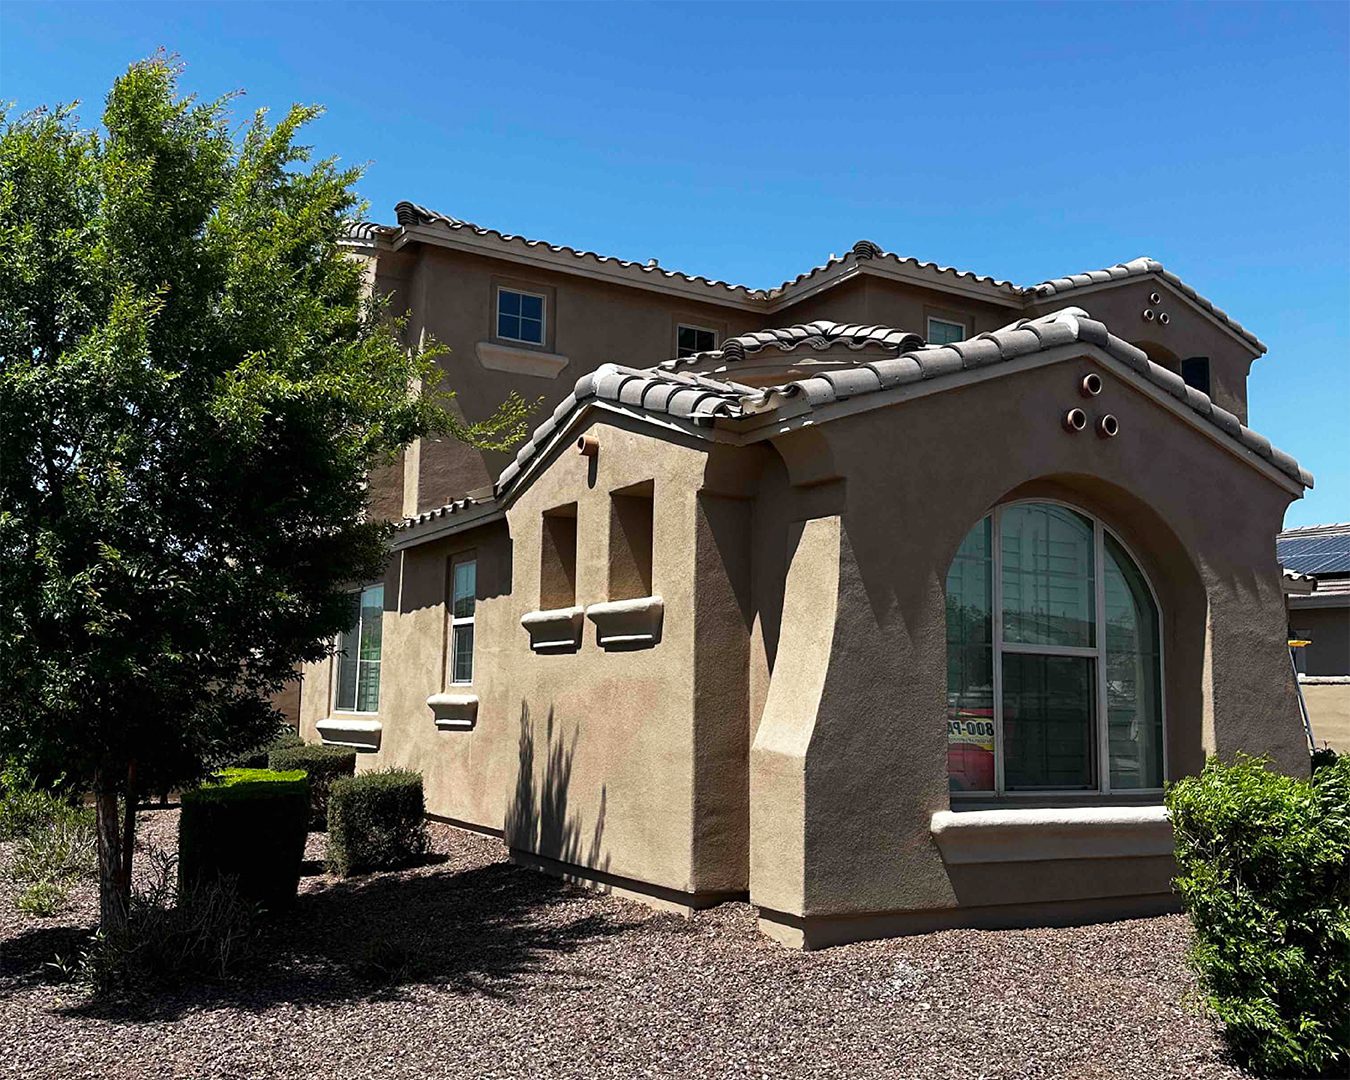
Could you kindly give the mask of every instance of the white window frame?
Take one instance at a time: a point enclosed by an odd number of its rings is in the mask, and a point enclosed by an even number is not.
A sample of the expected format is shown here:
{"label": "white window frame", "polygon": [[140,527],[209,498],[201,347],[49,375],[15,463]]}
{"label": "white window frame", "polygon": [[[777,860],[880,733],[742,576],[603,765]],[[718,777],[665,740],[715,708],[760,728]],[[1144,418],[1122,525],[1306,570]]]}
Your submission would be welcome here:
{"label": "white window frame", "polygon": [[685,329],[711,334],[713,342],[712,349],[716,349],[718,345],[718,333],[716,329],[696,324],[679,322],[675,329],[675,354],[677,358],[683,355],[680,351],[679,338],[681,329]]}
{"label": "white window frame", "polygon": [[375,581],[362,586],[351,593],[357,600],[356,644],[357,652],[357,675],[355,687],[354,704],[360,700],[360,672],[362,663],[378,665],[380,677],[380,686],[376,696],[376,708],[372,710],[364,710],[356,708],[343,708],[339,700],[341,659],[339,645],[344,635],[340,634],[335,642],[330,683],[330,699],[333,703],[332,712],[353,715],[373,716],[379,713],[379,697],[383,690],[382,669],[383,639],[383,626],[381,634],[381,656],[379,660],[371,661],[362,661],[359,654],[363,623],[361,598],[367,590],[378,587],[383,587],[384,581]]}
{"label": "white window frame", "polygon": [[[493,314],[493,337],[499,340],[543,348],[548,341],[548,295],[508,285],[497,285],[496,290],[496,301]],[[509,292],[522,296],[526,296],[541,299],[540,340],[536,341],[504,335],[500,332],[501,300],[503,292]]]}
{"label": "white window frame", "polygon": [[932,341],[934,324],[940,324],[959,328],[961,332],[961,340],[966,340],[969,336],[969,328],[965,322],[938,316],[928,316],[926,322],[926,340]]}
{"label": "white window frame", "polygon": [[[972,791],[950,792],[951,799],[961,801],[994,798],[1020,800],[1075,798],[1098,798],[1114,794],[1132,796],[1160,795],[1164,788],[1128,788],[1114,793],[1111,787],[1106,666],[1105,537],[1108,533],[1134,563],[1152,598],[1157,622],[1159,701],[1162,749],[1162,774],[1165,782],[1170,773],[1168,755],[1167,684],[1166,680],[1163,607],[1149,576],[1133,551],[1115,531],[1107,528],[1099,518],[1070,503],[1048,498],[1029,498],[996,505],[988,516],[991,520],[991,628],[994,742],[995,746],[994,791]],[[1090,521],[1093,529],[1094,647],[1040,645],[1003,642],[1003,610],[1001,528],[1003,513],[1009,508],[1021,505],[1050,505],[1060,507]],[[1004,772],[1003,691],[1003,654],[1013,653],[1095,658],[1095,709],[1097,780],[1096,788],[1006,790]]]}
{"label": "white window frame", "polygon": [[[447,666],[447,682],[451,685],[472,685],[474,678],[476,643],[476,629],[473,644],[469,656],[469,677],[465,679],[456,678],[455,662],[456,656],[456,639],[461,628],[465,627],[474,628],[476,616],[477,560],[476,551],[470,551],[453,556],[450,561],[448,599],[447,612],[449,623]],[[474,563],[474,614],[462,617],[455,617],[455,572],[457,567],[466,563]]]}

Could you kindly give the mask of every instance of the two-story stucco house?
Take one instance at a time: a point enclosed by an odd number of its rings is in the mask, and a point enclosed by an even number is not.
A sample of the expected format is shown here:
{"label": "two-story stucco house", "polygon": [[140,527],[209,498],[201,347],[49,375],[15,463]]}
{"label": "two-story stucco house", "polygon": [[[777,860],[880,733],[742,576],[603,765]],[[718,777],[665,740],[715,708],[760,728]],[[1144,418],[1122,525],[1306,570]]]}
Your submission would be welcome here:
{"label": "two-story stucco house", "polygon": [[1164,781],[1200,769],[1206,754],[1251,750],[1298,774],[1309,767],[1286,643],[1285,609],[1274,541],[1287,506],[1313,479],[1247,425],[1246,374],[1265,346],[1225,313],[1149,258],[1026,287],[899,257],[867,241],[774,289],[751,289],[502,234],[403,203],[395,226],[360,226],[351,240],[379,289],[412,314],[406,332],[448,344],[447,379],[468,419],[484,417],[512,390],[543,401],[537,430],[512,459],[441,441],[418,445],[373,482],[376,511],[401,520],[384,580],[366,583],[333,659],[305,670],[300,729],[308,736],[363,749],[362,768],[399,764],[424,772],[430,811],[449,822],[502,834],[518,860],[681,909],[748,897],[768,935],[803,947],[943,926],[1082,920],[1169,909],[1170,836],[1160,803]]}

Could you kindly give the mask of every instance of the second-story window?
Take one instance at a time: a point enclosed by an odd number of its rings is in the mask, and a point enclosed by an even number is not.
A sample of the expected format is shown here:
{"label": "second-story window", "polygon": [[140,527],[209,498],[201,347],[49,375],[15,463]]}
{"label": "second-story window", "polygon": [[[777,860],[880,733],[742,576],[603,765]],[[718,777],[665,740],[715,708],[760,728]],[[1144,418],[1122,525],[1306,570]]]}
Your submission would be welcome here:
{"label": "second-story window", "polygon": [[693,325],[679,324],[677,328],[677,357],[685,357],[704,352],[711,351],[716,348],[716,332],[710,329]]}
{"label": "second-story window", "polygon": [[502,339],[538,345],[544,344],[545,299],[543,295],[500,287],[497,292],[497,336]]}
{"label": "second-story window", "polygon": [[450,663],[452,683],[472,683],[473,677],[474,624],[476,601],[476,558],[471,554],[453,558],[451,565],[451,622]]}
{"label": "second-story window", "polygon": [[945,345],[964,340],[967,335],[966,327],[963,323],[932,317],[928,317],[927,322],[927,340],[929,344],[938,345]]}
{"label": "second-story window", "polygon": [[1181,361],[1181,375],[1186,384],[1208,395],[1211,389],[1210,368],[1209,358],[1201,356],[1187,358]]}

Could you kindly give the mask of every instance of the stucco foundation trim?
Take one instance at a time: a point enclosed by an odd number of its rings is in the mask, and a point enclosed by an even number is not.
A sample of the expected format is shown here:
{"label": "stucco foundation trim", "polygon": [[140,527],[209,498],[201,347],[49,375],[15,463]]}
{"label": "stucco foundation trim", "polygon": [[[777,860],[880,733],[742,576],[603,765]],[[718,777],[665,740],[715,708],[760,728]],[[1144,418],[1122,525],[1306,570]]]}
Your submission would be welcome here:
{"label": "stucco foundation trim", "polygon": [[1000,929],[1039,926],[1071,926],[1172,913],[1181,910],[1178,896],[1169,893],[1034,903],[805,917],[759,908],[758,927],[763,934],[788,947],[809,950],[863,941],[956,929]]}
{"label": "stucco foundation trim", "polygon": [[453,693],[438,693],[426,698],[426,704],[432,711],[436,727],[442,730],[470,730],[475,726],[479,700],[475,694]]}
{"label": "stucco foundation trim", "polygon": [[382,731],[382,723],[379,719],[356,717],[329,717],[319,721],[316,725],[316,730],[323,744],[348,747],[367,752],[377,751],[380,747]]}
{"label": "stucco foundation trim", "polygon": [[509,847],[509,858],[515,864],[535,869],[577,885],[640,902],[660,911],[670,911],[686,915],[729,901],[746,899],[745,892],[712,891],[698,892],[681,890],[555,859],[522,849]]}
{"label": "stucco foundation trim", "polygon": [[481,366],[488,369],[551,379],[556,378],[570,362],[568,356],[531,349],[514,347],[479,341],[475,346],[476,356]]}
{"label": "stucco foundation trim", "polygon": [[530,637],[530,648],[536,652],[551,652],[574,651],[579,648],[584,616],[584,608],[577,606],[565,608],[531,611],[522,616],[520,622]]}
{"label": "stucco foundation trim", "polygon": [[604,602],[590,605],[585,610],[586,617],[596,625],[598,645],[607,649],[634,649],[654,646],[660,641],[663,624],[664,601],[659,595],[625,600]]}
{"label": "stucco foundation trim", "polygon": [[1158,856],[1173,853],[1172,829],[1164,806],[1159,806],[992,810],[955,812],[941,811],[932,815],[929,828],[946,864],[963,864]]}
{"label": "stucco foundation trim", "polygon": [[1318,686],[1328,685],[1339,686],[1350,686],[1350,675],[1344,676],[1311,676],[1300,673],[1298,680],[1301,685]]}

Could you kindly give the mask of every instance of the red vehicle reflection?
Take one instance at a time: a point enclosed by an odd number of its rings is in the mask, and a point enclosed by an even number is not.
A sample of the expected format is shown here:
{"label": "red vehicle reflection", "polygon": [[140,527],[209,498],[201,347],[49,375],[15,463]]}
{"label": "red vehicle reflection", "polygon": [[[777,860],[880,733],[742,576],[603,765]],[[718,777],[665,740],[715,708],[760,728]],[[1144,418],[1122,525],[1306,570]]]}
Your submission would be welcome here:
{"label": "red vehicle reflection", "polygon": [[994,729],[992,708],[978,709],[948,707],[948,770],[951,791],[992,791],[994,787]]}

